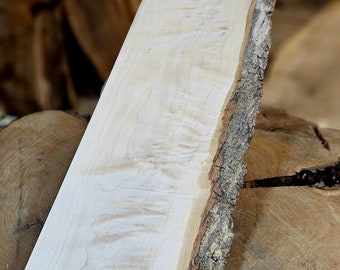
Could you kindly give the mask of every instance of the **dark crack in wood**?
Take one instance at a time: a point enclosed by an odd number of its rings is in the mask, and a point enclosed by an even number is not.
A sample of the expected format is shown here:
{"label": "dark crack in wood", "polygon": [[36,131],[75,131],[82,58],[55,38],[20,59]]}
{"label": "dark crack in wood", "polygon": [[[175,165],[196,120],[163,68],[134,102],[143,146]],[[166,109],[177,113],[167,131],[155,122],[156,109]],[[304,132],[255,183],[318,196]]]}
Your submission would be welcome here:
{"label": "dark crack in wood", "polygon": [[33,229],[37,227],[40,227],[41,230],[44,224],[43,220],[37,218],[35,223],[28,223],[16,229],[15,234],[21,233],[25,231],[27,231]]}
{"label": "dark crack in wood", "polygon": [[330,150],[330,146],[326,139],[325,138],[322,134],[318,126],[314,124],[313,129],[316,136],[321,142],[324,148],[328,150],[329,152]]}
{"label": "dark crack in wood", "polygon": [[273,187],[288,186],[309,186],[318,188],[323,189],[340,189],[340,159],[336,162],[332,163],[314,167],[308,168],[303,169],[293,175],[287,176],[281,176],[249,181],[245,182],[243,186],[245,188]]}

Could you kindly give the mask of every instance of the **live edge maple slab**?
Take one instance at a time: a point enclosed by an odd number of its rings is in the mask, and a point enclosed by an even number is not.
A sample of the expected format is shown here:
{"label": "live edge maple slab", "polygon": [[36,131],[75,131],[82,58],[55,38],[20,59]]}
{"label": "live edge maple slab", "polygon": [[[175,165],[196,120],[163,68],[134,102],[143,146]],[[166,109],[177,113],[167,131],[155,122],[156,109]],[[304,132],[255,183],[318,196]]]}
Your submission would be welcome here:
{"label": "live edge maple slab", "polygon": [[233,237],[231,215],[245,171],[245,166],[242,159],[251,136],[261,94],[263,72],[266,65],[270,39],[271,17],[274,1],[227,0],[213,1],[176,1],[144,0],[139,9],[92,118],[64,181],[26,268],[27,270],[38,269],[222,269]]}

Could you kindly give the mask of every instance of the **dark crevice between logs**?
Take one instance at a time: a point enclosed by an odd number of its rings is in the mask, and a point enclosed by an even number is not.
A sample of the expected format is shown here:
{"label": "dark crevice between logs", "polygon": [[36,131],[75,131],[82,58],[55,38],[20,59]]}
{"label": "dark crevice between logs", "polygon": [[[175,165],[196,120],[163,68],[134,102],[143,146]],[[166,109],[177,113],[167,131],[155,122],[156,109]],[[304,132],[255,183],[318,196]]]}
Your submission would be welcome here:
{"label": "dark crevice between logs", "polygon": [[32,5],[31,8],[31,12],[33,16],[34,16],[40,12],[44,10],[52,10],[62,1],[60,0],[52,0],[48,2],[38,2]]}
{"label": "dark crevice between logs", "polygon": [[[63,13],[62,19],[60,27],[62,28],[63,36],[63,44],[69,69],[72,77],[73,84],[78,95],[99,96],[101,90],[104,82],[100,77],[95,67],[91,62],[78,41],[70,25],[66,15]],[[32,5],[31,10],[32,16],[35,17],[39,14],[45,11],[50,11],[56,9],[63,2],[60,0],[53,0],[46,2],[39,2]],[[70,104],[65,104],[62,110],[66,110],[72,107]],[[66,81],[61,83],[65,85],[60,88],[65,89],[67,88]],[[67,100],[67,98],[63,98],[63,100]]]}
{"label": "dark crevice between logs", "polygon": [[323,189],[340,189],[340,159],[336,162],[332,163],[314,167],[308,168],[303,169],[295,174],[290,176],[281,176],[275,177],[256,180],[246,181],[243,186],[245,188],[273,187],[288,186],[309,186],[318,188]]}
{"label": "dark crevice between logs", "polygon": [[72,77],[76,92],[79,95],[99,96],[101,90],[104,83],[94,66],[89,60],[75,36],[67,19],[63,20],[64,46],[65,50],[68,64]]}

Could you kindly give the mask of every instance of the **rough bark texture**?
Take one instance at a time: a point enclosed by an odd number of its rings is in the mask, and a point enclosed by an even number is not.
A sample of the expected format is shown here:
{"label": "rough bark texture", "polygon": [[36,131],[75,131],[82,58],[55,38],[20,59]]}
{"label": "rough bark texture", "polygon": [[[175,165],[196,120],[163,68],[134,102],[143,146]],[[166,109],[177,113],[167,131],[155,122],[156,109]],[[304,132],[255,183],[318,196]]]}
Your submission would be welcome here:
{"label": "rough bark texture", "polygon": [[[214,182],[215,187],[210,199],[213,201],[213,206],[210,210],[205,218],[205,224],[206,230],[200,242],[200,247],[198,255],[192,265],[192,269],[223,269],[225,263],[225,259],[228,253],[233,239],[232,224],[232,213],[239,194],[239,190],[243,183],[243,179],[246,171],[246,167],[243,160],[244,155],[248,148],[254,125],[262,92],[262,83],[267,62],[270,45],[271,18],[274,7],[275,1],[258,1],[255,6],[253,19],[250,31],[250,37],[246,48],[243,65],[242,64],[240,82],[230,105],[226,110],[226,121],[229,122],[226,133],[224,138],[221,138],[222,144],[219,155],[215,159],[215,165],[219,170],[218,177]],[[213,176],[217,172],[211,172]]]}
{"label": "rough bark texture", "polygon": [[[231,240],[231,215],[245,171],[243,160],[253,128],[260,98],[263,76],[269,50],[271,24],[270,19],[275,1],[214,1],[210,3],[186,1],[144,1],[129,33],[86,133],[29,262],[28,269],[53,266],[75,268],[116,268],[130,268],[137,264],[143,269],[158,268],[163,264],[166,269],[189,267],[203,269],[222,269]],[[223,159],[217,176],[214,172],[208,175],[218,148],[218,140],[223,144],[219,150]],[[203,239],[198,239],[199,251],[191,252],[200,226]],[[107,224],[114,229],[109,231],[101,225],[102,217],[108,217]],[[45,253],[51,241],[56,242],[54,252]],[[103,180],[116,188],[102,188]],[[137,241],[130,237],[136,232],[133,227],[138,227]],[[81,248],[81,255],[71,262],[69,258],[79,253]],[[63,208],[71,204],[66,218]],[[202,224],[202,219],[209,207],[212,207]],[[228,131],[219,140],[223,127]],[[120,231],[120,224],[124,224],[126,231]],[[109,138],[97,144],[98,138]],[[187,156],[188,149],[196,154]],[[226,114],[223,126],[221,117]],[[183,217],[178,222],[174,216]],[[88,195],[94,198],[87,202]],[[148,205],[151,197],[154,204]],[[70,203],[76,200],[81,203],[77,204]],[[63,225],[57,222],[63,218]],[[63,235],[56,239],[56,233]],[[117,205],[113,210],[109,205]],[[115,219],[118,214],[122,220]],[[110,252],[106,247],[109,242]],[[136,173],[132,178],[127,176]]]}

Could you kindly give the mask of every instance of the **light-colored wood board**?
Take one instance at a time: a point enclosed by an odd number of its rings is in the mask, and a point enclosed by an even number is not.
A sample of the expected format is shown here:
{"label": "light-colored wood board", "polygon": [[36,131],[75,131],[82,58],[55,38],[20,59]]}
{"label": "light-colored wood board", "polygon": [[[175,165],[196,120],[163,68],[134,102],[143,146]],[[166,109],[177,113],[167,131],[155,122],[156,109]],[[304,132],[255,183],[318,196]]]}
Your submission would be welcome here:
{"label": "light-colored wood board", "polygon": [[[255,2],[249,0],[201,2],[144,0],[140,7],[89,125],[26,268],[31,269],[132,269],[167,269],[204,268],[191,264],[197,250],[207,242],[209,254],[200,257],[203,267],[222,269],[231,233],[225,233],[228,228],[217,227],[221,232],[217,249],[210,246],[215,243],[210,236],[205,238],[194,247],[194,241],[205,236],[205,227],[212,233],[216,229],[210,218],[218,208],[210,209],[221,201],[232,206],[237,197],[238,189],[234,187],[230,204],[227,196],[213,196],[211,180],[219,184],[223,179],[230,178],[236,183],[243,175],[244,169],[242,157],[247,147],[259,101],[261,84],[269,47],[270,16],[273,8],[273,1],[260,2],[253,14]],[[227,136],[222,152],[235,153],[235,158],[230,157],[222,162],[232,162],[230,176],[227,169],[219,168],[223,175],[209,173],[213,166],[215,156],[224,141],[220,136]],[[231,134],[223,132],[227,125]],[[242,62],[244,52],[248,61]],[[228,110],[222,122],[224,109]]]}
{"label": "light-colored wood board", "polygon": [[230,255],[227,261],[226,270],[243,269],[265,270],[308,269],[326,270],[339,269],[340,265],[339,235],[340,231],[340,191],[331,190],[327,191],[308,187],[279,187],[275,188],[242,189],[234,212],[235,239],[232,245]]}
{"label": "light-colored wood board", "polygon": [[59,111],[45,111],[38,113],[32,114],[17,120],[0,132],[0,243],[0,269],[23,270],[26,264],[58,191],[87,125],[87,121],[69,114]]}
{"label": "light-colored wood board", "polygon": [[297,116],[316,123],[323,127],[340,129],[339,117],[340,113],[339,105],[340,95],[339,87],[340,83],[340,37],[339,33],[340,17],[340,1],[332,1],[298,32],[288,40],[282,47],[275,58],[269,75],[264,85],[264,89],[263,104],[271,105],[282,108]]}

